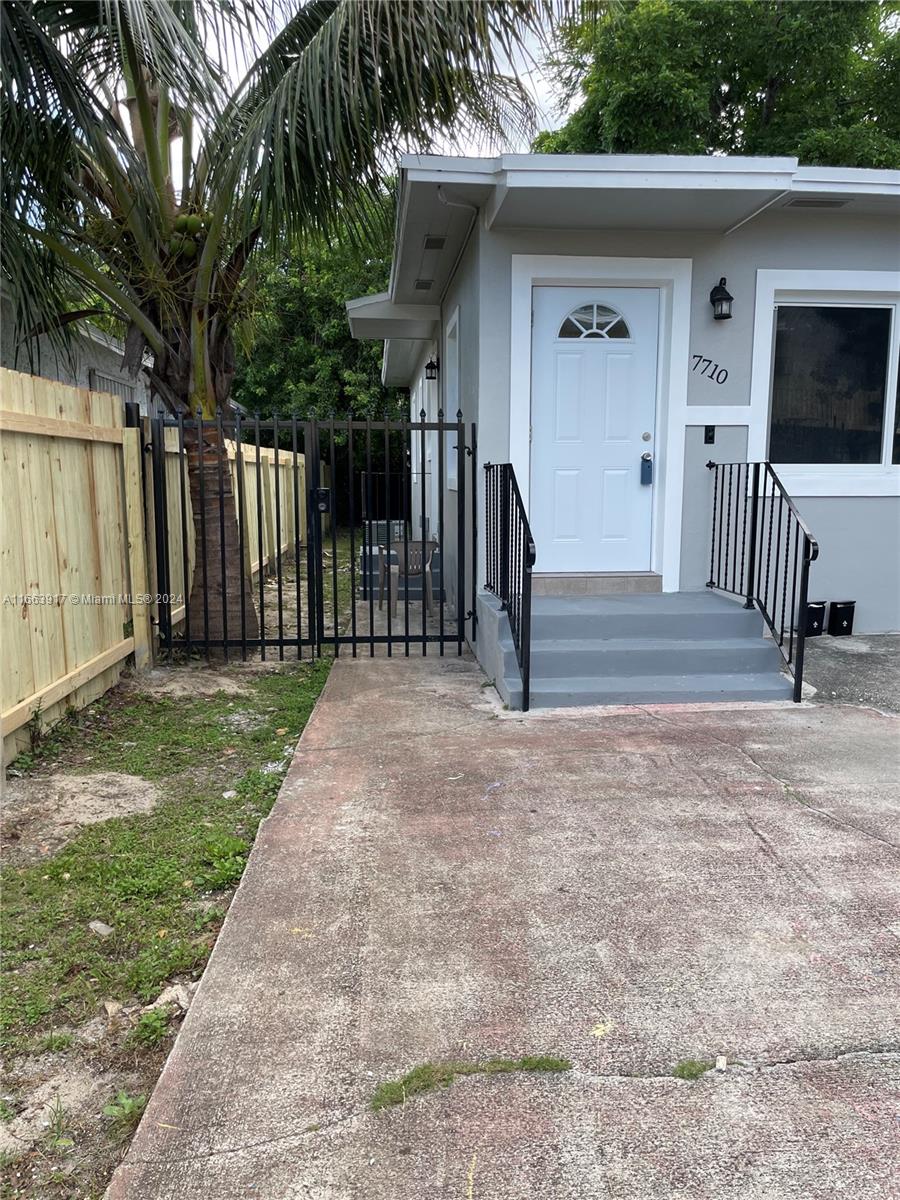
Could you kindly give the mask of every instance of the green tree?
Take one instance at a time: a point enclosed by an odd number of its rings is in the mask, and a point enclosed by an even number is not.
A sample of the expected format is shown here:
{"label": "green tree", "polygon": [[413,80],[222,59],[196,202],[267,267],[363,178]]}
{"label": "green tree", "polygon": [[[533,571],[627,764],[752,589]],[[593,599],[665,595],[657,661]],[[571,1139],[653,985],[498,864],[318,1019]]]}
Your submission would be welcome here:
{"label": "green tree", "polygon": [[849,3],[826,0],[630,0],[596,4],[561,30],[555,65],[562,89],[570,98],[581,92],[584,101],[559,130],[539,134],[533,149],[550,153],[624,153],[796,155],[805,163],[877,167],[900,166],[900,38],[897,5],[859,0]]}
{"label": "green tree", "polygon": [[246,408],[263,416],[296,414],[380,419],[386,410],[395,418],[406,408],[400,389],[386,389],[381,382],[382,344],[351,338],[344,302],[349,297],[387,290],[390,268],[390,243],[361,244],[346,237],[319,240],[271,268],[260,281],[254,313],[250,321],[252,340],[244,350],[239,349],[233,397]]}
{"label": "green tree", "polygon": [[[0,6],[3,276],[14,300],[19,331],[53,333],[104,308],[126,327],[126,362],[135,370],[148,352],[152,388],[172,410],[215,414],[228,404],[235,368],[234,329],[251,312],[251,284],[260,250],[290,245],[344,222],[366,222],[372,197],[381,195],[383,164],[403,146],[429,147],[436,135],[475,126],[498,134],[523,118],[529,105],[522,84],[504,74],[501,66],[524,35],[538,35],[546,0],[268,0],[6,0]],[[225,495],[227,578],[218,585],[231,599],[239,592],[240,571],[233,497]],[[198,491],[198,454],[189,453],[195,520],[217,530],[215,486]],[[248,58],[243,77],[233,86],[227,68]]]}

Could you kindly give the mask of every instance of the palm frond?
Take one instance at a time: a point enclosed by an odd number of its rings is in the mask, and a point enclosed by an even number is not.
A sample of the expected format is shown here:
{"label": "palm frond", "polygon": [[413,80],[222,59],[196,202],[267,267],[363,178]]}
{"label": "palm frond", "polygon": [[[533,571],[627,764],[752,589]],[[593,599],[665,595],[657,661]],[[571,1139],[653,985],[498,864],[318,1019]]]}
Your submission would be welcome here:
{"label": "palm frond", "polygon": [[541,40],[549,5],[533,0],[428,0],[318,0],[304,5],[252,67],[222,119],[209,135],[207,190],[213,194],[241,194],[244,223],[260,221],[271,234],[293,237],[312,227],[330,227],[364,194],[377,191],[393,157],[404,148],[429,149],[437,138],[465,140],[477,129],[501,141],[531,127],[531,98],[520,80],[503,71],[526,37]]}

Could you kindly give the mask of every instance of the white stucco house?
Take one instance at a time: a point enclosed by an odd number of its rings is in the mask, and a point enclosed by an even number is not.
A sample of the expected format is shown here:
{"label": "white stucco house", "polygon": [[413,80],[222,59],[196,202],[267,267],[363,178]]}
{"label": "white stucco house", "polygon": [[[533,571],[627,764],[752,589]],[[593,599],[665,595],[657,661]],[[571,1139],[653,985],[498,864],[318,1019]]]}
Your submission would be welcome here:
{"label": "white stucco house", "polygon": [[[461,412],[477,429],[479,463],[511,464],[534,543],[532,649],[539,660],[541,640],[598,642],[636,631],[614,621],[638,595],[670,615],[691,605],[705,624],[704,605],[725,604],[732,620],[737,606],[709,590],[715,519],[729,535],[727,555],[749,558],[748,529],[759,506],[756,559],[762,569],[770,500],[734,509],[734,538],[724,504],[725,473],[708,470],[706,463],[765,463],[792,502],[792,523],[770,535],[776,548],[805,525],[819,546],[809,579],[809,600],[856,601],[855,630],[865,632],[900,630],[900,407],[897,402],[900,349],[900,172],[799,166],[793,158],[507,155],[496,158],[405,157],[401,163],[395,251],[389,293],[347,303],[354,336],[385,339],[383,380],[409,388],[411,413]],[[475,649],[501,690],[517,698],[503,618],[491,596],[483,552],[473,562],[481,610]],[[660,693],[656,684],[625,686],[625,675],[658,680],[658,672],[599,660],[578,678],[616,678],[610,698]],[[727,501],[750,494],[753,471],[731,478]],[[482,547],[487,519],[483,476],[474,501]],[[604,690],[560,685],[546,694],[572,700]],[[775,586],[796,586],[791,546]],[[669,622],[646,636],[679,633]],[[425,379],[428,362],[440,365],[435,381]],[[581,627],[553,620],[582,615]],[[664,646],[645,665],[667,661]],[[441,549],[452,566],[453,545]]]}

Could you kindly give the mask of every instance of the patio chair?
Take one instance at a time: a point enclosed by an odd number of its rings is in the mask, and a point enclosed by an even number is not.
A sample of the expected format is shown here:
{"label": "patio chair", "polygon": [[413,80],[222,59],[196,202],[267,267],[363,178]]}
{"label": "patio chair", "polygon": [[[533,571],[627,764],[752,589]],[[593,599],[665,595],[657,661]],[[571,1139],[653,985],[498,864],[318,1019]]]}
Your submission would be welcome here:
{"label": "patio chair", "polygon": [[397,558],[397,562],[389,562],[387,548],[380,546],[379,565],[379,610],[383,607],[386,578],[390,571],[390,602],[393,613],[396,617],[400,575],[407,577],[422,576],[422,589],[427,613],[433,612],[433,589],[431,571],[432,558],[437,548],[437,541],[426,541],[423,546],[422,542],[395,545],[391,545],[391,551]]}

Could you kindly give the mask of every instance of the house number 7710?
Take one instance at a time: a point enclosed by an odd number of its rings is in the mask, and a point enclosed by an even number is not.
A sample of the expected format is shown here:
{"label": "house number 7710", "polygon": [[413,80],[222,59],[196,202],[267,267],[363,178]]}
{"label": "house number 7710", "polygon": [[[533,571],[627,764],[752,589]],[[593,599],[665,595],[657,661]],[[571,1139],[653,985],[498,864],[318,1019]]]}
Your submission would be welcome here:
{"label": "house number 7710", "polygon": [[724,384],[728,377],[728,370],[709,359],[697,354],[692,355],[693,361],[692,372],[698,373],[707,377],[719,384]]}

